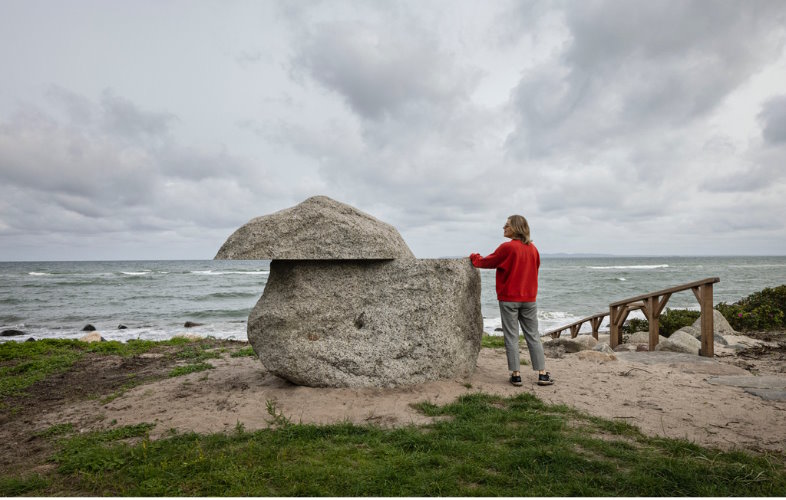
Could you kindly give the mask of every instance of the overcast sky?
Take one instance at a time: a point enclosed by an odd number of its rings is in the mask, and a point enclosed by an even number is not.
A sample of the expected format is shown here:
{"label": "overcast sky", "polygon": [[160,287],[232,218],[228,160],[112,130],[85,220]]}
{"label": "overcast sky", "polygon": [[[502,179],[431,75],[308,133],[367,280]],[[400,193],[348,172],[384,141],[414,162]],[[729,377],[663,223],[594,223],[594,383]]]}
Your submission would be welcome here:
{"label": "overcast sky", "polygon": [[514,212],[527,216],[540,253],[593,253],[665,255],[786,255],[786,1],[428,1],[148,1],[0,0],[0,260],[211,259],[230,233],[253,217],[288,208],[318,193],[345,202],[397,227],[415,255],[421,258],[490,253],[502,240],[503,221]]}

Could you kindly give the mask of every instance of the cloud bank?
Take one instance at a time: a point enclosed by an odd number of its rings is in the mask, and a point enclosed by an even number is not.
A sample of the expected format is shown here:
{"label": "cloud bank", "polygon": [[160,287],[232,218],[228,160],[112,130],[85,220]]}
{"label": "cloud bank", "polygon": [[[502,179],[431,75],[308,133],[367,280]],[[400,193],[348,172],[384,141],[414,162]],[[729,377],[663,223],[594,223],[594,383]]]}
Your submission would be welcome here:
{"label": "cloud bank", "polygon": [[0,63],[12,77],[0,84],[0,259],[210,258],[229,233],[253,217],[291,206],[311,195],[324,194],[354,205],[396,226],[419,258],[489,252],[500,242],[503,219],[516,212],[527,216],[540,251],[628,254],[782,254],[785,247],[786,165],[786,6],[781,2],[616,1],[572,2],[297,2],[239,3],[226,10],[203,2],[179,17],[177,2],[150,20],[157,5],[47,4],[63,11],[59,25],[41,18],[30,2],[13,1],[0,4]]}

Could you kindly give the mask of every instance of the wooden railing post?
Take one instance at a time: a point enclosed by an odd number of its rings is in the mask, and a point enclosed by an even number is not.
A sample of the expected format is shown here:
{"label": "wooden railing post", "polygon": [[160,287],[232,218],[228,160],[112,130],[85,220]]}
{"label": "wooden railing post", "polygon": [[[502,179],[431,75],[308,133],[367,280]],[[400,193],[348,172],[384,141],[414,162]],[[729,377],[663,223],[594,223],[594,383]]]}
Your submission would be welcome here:
{"label": "wooden railing post", "polygon": [[614,306],[610,306],[610,315],[609,313],[610,320],[609,324],[610,338],[610,346],[613,350],[619,343],[617,339],[618,337],[618,328],[616,322],[616,314],[617,308]]}
{"label": "wooden railing post", "polygon": [[714,357],[714,338],[713,303],[713,283],[708,283],[701,286],[700,298],[701,318],[701,350],[700,355],[708,357]]}
{"label": "wooden railing post", "polygon": [[602,316],[600,317],[595,317],[590,320],[592,328],[592,334],[596,341],[597,339],[598,341],[599,332],[599,328],[603,318]]}
{"label": "wooden railing post", "polygon": [[646,304],[644,312],[649,324],[649,351],[654,351],[659,341],[659,327],[658,306],[658,297],[654,296],[647,298],[645,304]]}

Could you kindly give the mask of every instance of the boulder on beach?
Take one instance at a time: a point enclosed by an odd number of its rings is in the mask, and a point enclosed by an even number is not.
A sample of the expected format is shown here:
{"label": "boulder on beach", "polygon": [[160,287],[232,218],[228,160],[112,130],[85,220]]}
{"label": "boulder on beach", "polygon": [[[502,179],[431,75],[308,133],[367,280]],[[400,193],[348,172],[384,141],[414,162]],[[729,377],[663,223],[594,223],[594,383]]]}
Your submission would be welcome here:
{"label": "boulder on beach", "polygon": [[[739,333],[733,329],[721,312],[717,310],[713,309],[713,330],[716,336],[739,335]],[[701,318],[698,318],[691,326],[696,329],[697,329],[698,333],[697,337],[700,338]],[[696,330],[691,330],[692,332]]]}
{"label": "boulder on beach", "polygon": [[106,340],[97,332],[92,332],[85,335],[79,339],[80,341],[88,343],[97,342],[105,342]]}
{"label": "boulder on beach", "polygon": [[191,328],[200,326],[204,326],[204,324],[190,321],[186,321],[184,324],[184,328]]}
{"label": "boulder on beach", "polygon": [[250,314],[248,324],[248,339],[266,368],[274,374],[297,384],[315,387],[388,387],[409,385],[440,379],[469,376],[473,373],[480,348],[483,326],[480,305],[480,275],[467,258],[461,259],[413,259],[382,261],[341,262],[274,260],[263,295]]}
{"label": "boulder on beach", "polygon": [[414,259],[414,255],[395,228],[351,206],[324,196],[314,196],[293,207],[253,219],[235,231],[220,248],[215,259],[258,260],[262,259],[319,260],[393,259],[401,258]]}
{"label": "boulder on beach", "polygon": [[613,353],[614,351],[607,342],[599,342],[592,350],[594,351],[606,353]]}
{"label": "boulder on beach", "polygon": [[95,331],[96,331],[96,328],[91,324],[87,324],[87,325],[83,327],[82,331],[90,332]]}
{"label": "boulder on beach", "polygon": [[206,337],[200,335],[183,333],[184,334],[178,334],[173,336],[172,338],[175,339],[185,339],[191,341],[195,341],[202,340]]}
{"label": "boulder on beach", "polygon": [[[649,344],[649,332],[645,331],[639,331],[641,332],[636,332],[630,335],[627,339],[627,343],[632,344]],[[659,335],[659,343],[664,342],[667,338],[663,336]]]}
{"label": "boulder on beach", "polygon": [[[728,343],[725,337],[739,335],[730,325],[721,312],[713,309],[713,334],[714,342],[723,345],[727,345]],[[701,339],[701,318],[698,318],[692,325],[680,328],[680,330],[688,333],[699,340]]]}
{"label": "boulder on beach", "polygon": [[592,350],[587,351],[582,351],[577,354],[577,357],[582,360],[592,361],[594,362],[603,364],[612,361],[616,361],[617,357],[614,355],[613,351],[608,353]]}
{"label": "boulder on beach", "polygon": [[686,332],[678,330],[670,335],[665,341],[659,343],[655,348],[656,351],[678,352],[698,355],[701,347],[701,341]]}
{"label": "boulder on beach", "polygon": [[19,330],[13,329],[8,329],[1,332],[0,333],[0,337],[5,337],[18,336],[25,335],[25,332]]}
{"label": "boulder on beach", "polygon": [[580,351],[591,350],[597,345],[597,341],[590,335],[580,335],[574,338],[561,337],[556,339],[548,339],[544,341],[544,347],[548,346],[549,348],[553,348],[559,346],[563,347],[565,353],[575,353]]}

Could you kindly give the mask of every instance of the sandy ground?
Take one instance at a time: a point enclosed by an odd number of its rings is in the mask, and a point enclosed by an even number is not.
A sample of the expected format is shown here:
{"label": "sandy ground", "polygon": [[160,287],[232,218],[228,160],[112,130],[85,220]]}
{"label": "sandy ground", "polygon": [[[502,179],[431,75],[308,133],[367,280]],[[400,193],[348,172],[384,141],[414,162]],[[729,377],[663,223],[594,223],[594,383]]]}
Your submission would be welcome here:
{"label": "sandy ground", "polygon": [[[729,354],[711,359],[682,355],[670,358],[647,352],[618,353],[615,360],[599,359],[585,354],[569,354],[547,359],[547,367],[557,381],[553,386],[537,387],[534,372],[523,371],[524,387],[509,385],[504,349],[481,349],[475,374],[467,380],[449,380],[396,389],[333,389],[296,386],[267,372],[257,358],[228,356],[210,361],[216,369],[146,384],[132,389],[106,405],[96,401],[80,402],[40,416],[35,425],[42,428],[61,422],[78,422],[84,429],[104,428],[111,422],[121,426],[154,421],[153,439],[165,435],[172,429],[205,433],[232,431],[239,422],[247,431],[268,427],[272,419],[268,409],[273,404],[277,412],[294,422],[326,424],[347,421],[360,424],[370,423],[386,426],[428,423],[432,420],[413,409],[410,404],[426,401],[439,404],[451,402],[461,395],[478,391],[505,396],[514,395],[523,391],[535,394],[545,402],[568,405],[596,416],[625,421],[638,427],[647,435],[687,439],[698,444],[726,449],[786,451],[786,402],[765,400],[738,387],[712,384],[706,380],[716,376],[737,376],[772,375],[786,381],[782,356],[759,363]],[[529,359],[525,347],[521,359]]]}

